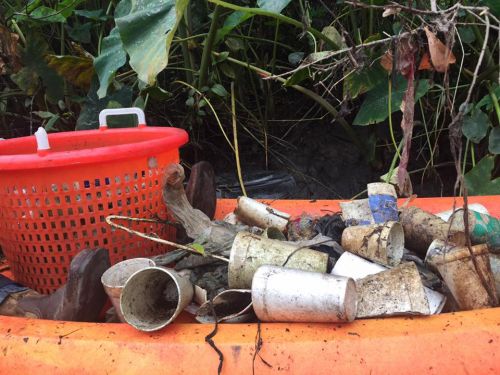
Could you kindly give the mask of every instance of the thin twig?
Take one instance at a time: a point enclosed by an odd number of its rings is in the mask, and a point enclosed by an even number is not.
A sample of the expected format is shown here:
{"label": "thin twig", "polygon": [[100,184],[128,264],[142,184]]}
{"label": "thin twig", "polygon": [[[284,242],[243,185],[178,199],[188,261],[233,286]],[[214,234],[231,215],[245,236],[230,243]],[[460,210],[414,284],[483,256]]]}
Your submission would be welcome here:
{"label": "thin twig", "polygon": [[267,367],[272,368],[273,366],[263,359],[261,355],[260,356],[260,351],[263,345],[263,342],[261,332],[261,322],[258,318],[257,323],[257,332],[255,342],[255,347],[252,364],[252,374],[255,375],[255,361],[257,357],[257,355],[260,359]]}
{"label": "thin twig", "polygon": [[222,351],[218,348],[213,340],[218,331],[218,326],[219,322],[213,305],[213,299],[209,299],[209,305],[211,310],[212,316],[213,314],[215,324],[213,329],[205,338],[205,342],[207,342],[214,350],[218,355],[219,356],[218,375],[220,375],[222,371],[222,369],[224,358]]}
{"label": "thin twig", "polygon": [[[166,245],[175,247],[179,249],[185,250],[197,255],[202,256],[202,254],[194,248],[189,246],[183,245],[156,237],[156,235],[152,234],[146,234],[126,227],[112,222],[112,220],[116,219],[121,220],[125,220],[139,222],[159,222],[153,219],[133,218],[128,217],[124,216],[112,215],[108,215],[105,220],[108,224],[113,227],[118,229],[123,230],[128,233],[156,242]],[[211,257],[228,263],[230,261],[228,259],[221,256],[205,253],[205,256]]]}

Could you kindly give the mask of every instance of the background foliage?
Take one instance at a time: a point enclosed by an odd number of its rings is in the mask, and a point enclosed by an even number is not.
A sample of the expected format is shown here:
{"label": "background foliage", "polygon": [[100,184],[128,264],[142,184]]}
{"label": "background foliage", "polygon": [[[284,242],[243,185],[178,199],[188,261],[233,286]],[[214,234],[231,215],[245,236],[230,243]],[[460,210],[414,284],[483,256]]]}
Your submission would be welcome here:
{"label": "background foliage", "polygon": [[[457,60],[445,74],[432,70],[417,70],[415,78],[415,110],[409,171],[414,182],[435,181],[450,187],[451,183],[440,178],[440,170],[453,165],[448,142],[449,126],[454,114],[462,111],[464,115],[460,120],[464,142],[460,162],[466,172],[465,182],[471,194],[499,193],[500,115],[499,58],[499,32],[500,2],[493,0],[462,0],[463,6],[475,7],[490,6],[490,13],[459,8],[453,22],[446,24],[438,14],[414,12],[405,8],[387,12],[389,2],[382,0],[366,0],[355,6],[347,1],[269,0],[117,0],[113,1],[99,0],[3,0],[0,11],[0,120],[2,137],[11,137],[32,134],[39,125],[52,132],[96,128],[98,112],[105,108],[137,106],[147,110],[149,123],[182,127],[188,130],[192,141],[186,160],[193,161],[210,155],[232,166],[238,163],[234,153],[242,153],[242,162],[297,170],[287,155],[302,151],[294,148],[293,133],[319,122],[327,129],[334,128],[335,136],[357,148],[365,163],[379,175],[393,171],[400,154],[403,135],[399,125],[407,80],[394,69],[388,71],[379,64],[388,51],[395,51],[401,34],[412,32],[417,43],[419,59],[428,48],[424,27],[428,27],[446,44],[451,30],[456,35],[450,46]],[[466,101],[483,43],[487,47],[467,109],[459,106]],[[429,1],[416,0],[412,7],[426,11],[430,9]],[[114,119],[115,125],[133,125],[133,118]],[[439,10],[452,7],[456,1],[438,1]],[[234,135],[240,137],[240,147],[235,147]],[[486,18],[490,24],[489,35],[486,31]]]}

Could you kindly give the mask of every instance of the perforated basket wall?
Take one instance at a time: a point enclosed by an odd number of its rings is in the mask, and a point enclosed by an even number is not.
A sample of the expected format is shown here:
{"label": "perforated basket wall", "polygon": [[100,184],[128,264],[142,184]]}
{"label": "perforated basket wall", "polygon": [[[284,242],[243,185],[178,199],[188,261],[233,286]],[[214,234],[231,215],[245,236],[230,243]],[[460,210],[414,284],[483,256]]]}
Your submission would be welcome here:
{"label": "perforated basket wall", "polygon": [[[169,164],[179,162],[178,147],[147,156],[137,156],[133,151],[126,159],[63,167],[15,171],[0,171],[0,245],[10,264],[16,280],[42,293],[51,293],[65,282],[71,260],[81,249],[102,247],[108,249],[112,264],[129,258],[155,255],[167,251],[166,247],[110,227],[105,221],[106,216],[113,214],[134,217],[150,217],[166,218],[166,208],[162,200],[162,182],[164,170]],[[137,223],[132,228],[145,232],[154,232],[162,238],[172,239],[176,232],[170,226],[147,223]]]}

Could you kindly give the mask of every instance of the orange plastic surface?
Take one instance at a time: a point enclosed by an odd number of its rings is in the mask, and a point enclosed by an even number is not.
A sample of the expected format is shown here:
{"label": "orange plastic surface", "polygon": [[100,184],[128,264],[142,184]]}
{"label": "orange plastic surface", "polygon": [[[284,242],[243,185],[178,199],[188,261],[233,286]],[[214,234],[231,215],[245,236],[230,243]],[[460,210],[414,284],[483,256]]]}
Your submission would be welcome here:
{"label": "orange plastic surface", "polygon": [[[411,317],[359,320],[349,324],[315,324],[263,323],[260,328],[263,344],[260,354],[265,363],[258,356],[253,363],[257,324],[221,324],[213,340],[224,355],[222,374],[252,374],[252,363],[256,374],[286,373],[290,374],[500,374],[500,308],[496,308],[426,317]],[[125,324],[98,324],[31,320],[19,318],[0,317],[0,374],[50,373],[54,374],[155,374],[159,373],[178,374],[217,374],[218,356],[205,341],[205,336],[211,332],[213,325],[175,323],[156,333],[151,334],[140,332]],[[273,206],[296,215],[305,212],[324,214],[338,209],[338,201],[276,201]],[[437,199],[420,199],[411,203],[434,212],[450,209],[454,199]],[[470,197],[470,203],[480,203],[488,207],[492,215],[500,216],[500,197]],[[217,214],[219,218],[234,207],[234,201],[219,201]]]}
{"label": "orange plastic surface", "polygon": [[[10,264],[12,273],[18,281],[42,293],[51,293],[65,282],[68,268],[73,257],[84,248],[104,247],[109,250],[111,262],[115,263],[128,258],[153,255],[165,252],[165,247],[121,231],[112,230],[105,221],[106,216],[113,214],[134,217],[149,217],[156,215],[161,218],[167,218],[161,192],[162,180],[166,166],[179,160],[179,146],[187,141],[187,134],[177,128],[152,128],[116,129],[50,134],[49,140],[53,148],[49,153],[43,156],[36,155],[35,137],[27,137],[4,141],[0,145],[0,245]],[[169,238],[176,233],[171,227],[146,223],[136,223],[133,228],[145,232],[155,232],[163,238]]]}

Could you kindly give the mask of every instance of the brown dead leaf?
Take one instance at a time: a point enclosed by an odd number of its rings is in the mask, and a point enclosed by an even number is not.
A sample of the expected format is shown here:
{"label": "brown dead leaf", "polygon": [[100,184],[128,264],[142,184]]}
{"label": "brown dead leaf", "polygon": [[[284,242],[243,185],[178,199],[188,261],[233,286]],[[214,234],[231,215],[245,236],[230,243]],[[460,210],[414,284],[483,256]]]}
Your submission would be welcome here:
{"label": "brown dead leaf", "polygon": [[425,52],[420,61],[420,63],[418,69],[419,70],[434,70],[434,69],[430,60],[430,56],[428,52]]}
{"label": "brown dead leaf", "polygon": [[397,50],[396,68],[404,77],[408,79],[409,73],[414,71],[415,59],[415,55],[417,51],[416,45],[411,36],[407,36],[399,39],[396,46]]}
{"label": "brown dead leaf", "polygon": [[18,48],[18,43],[19,37],[16,33],[11,33],[9,29],[4,26],[0,24],[0,75],[8,73],[15,73],[19,71],[22,67],[21,60]]}
{"label": "brown dead leaf", "polygon": [[455,63],[456,59],[451,50],[440,41],[435,34],[428,29],[426,26],[424,29],[427,37],[430,55],[433,67],[438,72],[442,73],[447,71],[449,65]]}
{"label": "brown dead leaf", "polygon": [[393,68],[393,59],[392,52],[390,49],[386,51],[386,52],[382,57],[380,61],[381,66],[389,73],[391,73]]}

